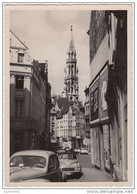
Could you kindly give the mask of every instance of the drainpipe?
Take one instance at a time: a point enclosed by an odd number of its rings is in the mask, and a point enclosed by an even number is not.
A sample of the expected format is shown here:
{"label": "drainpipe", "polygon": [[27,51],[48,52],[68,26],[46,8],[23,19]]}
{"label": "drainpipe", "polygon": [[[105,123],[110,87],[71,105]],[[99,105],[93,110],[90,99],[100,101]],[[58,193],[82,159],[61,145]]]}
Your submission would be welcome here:
{"label": "drainpipe", "polygon": [[126,180],[125,171],[126,171],[125,166],[125,162],[126,158],[125,153],[125,140],[126,142],[125,137],[126,139],[125,134],[125,128],[124,113],[124,101],[122,97],[121,92],[119,92],[120,101],[119,106],[120,104],[120,114],[121,116],[120,121],[121,137],[121,153],[122,151],[121,156],[122,154],[121,163],[121,171],[122,181],[125,181]]}

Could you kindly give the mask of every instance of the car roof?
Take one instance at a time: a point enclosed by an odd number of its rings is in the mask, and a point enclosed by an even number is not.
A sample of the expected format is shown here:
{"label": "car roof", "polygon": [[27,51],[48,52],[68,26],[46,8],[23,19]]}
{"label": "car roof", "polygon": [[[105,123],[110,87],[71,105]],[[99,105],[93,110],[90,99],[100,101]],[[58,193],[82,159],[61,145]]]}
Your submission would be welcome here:
{"label": "car roof", "polygon": [[66,152],[66,150],[57,150],[56,153],[62,153]]}
{"label": "car roof", "polygon": [[68,151],[63,151],[65,152],[60,152],[57,154],[70,154],[77,155],[77,153],[76,152]]}
{"label": "car roof", "polygon": [[39,156],[43,156],[46,157],[44,156],[49,157],[51,155],[56,154],[54,152],[46,150],[26,150],[22,151],[19,151],[15,153],[11,156],[11,158],[19,155],[28,155]]}

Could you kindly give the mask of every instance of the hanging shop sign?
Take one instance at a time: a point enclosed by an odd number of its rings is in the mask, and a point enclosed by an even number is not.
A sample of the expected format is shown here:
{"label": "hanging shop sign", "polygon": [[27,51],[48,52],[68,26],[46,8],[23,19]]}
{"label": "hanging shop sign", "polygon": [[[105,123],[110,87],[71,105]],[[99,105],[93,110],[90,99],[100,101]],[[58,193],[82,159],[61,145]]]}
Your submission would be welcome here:
{"label": "hanging shop sign", "polygon": [[83,139],[83,143],[86,147],[87,146],[90,144],[90,139],[86,138]]}

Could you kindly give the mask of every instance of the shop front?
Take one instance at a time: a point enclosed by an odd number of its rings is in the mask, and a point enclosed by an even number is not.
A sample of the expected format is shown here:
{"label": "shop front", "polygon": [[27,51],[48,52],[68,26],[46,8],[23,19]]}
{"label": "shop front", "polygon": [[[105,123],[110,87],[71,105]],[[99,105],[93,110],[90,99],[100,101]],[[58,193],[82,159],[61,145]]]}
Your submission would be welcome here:
{"label": "shop front", "polygon": [[92,165],[97,167],[98,168],[102,167],[100,166],[101,162],[100,157],[100,152],[99,135],[99,126],[98,128],[99,120],[99,99],[98,101],[99,95],[99,78],[97,78],[91,86],[90,89],[90,128],[91,150],[91,157]]}
{"label": "shop front", "polygon": [[[106,99],[106,95],[108,79],[108,63],[106,63],[106,65],[102,71],[101,72],[99,78],[99,118],[100,126],[102,133],[102,144],[103,148],[102,153],[102,159],[104,163],[104,166],[105,170],[110,172],[110,131],[108,115],[108,111]],[[104,156],[104,160],[103,158]]]}
{"label": "shop front", "polygon": [[90,130],[91,150],[91,160],[93,165],[100,169],[106,170],[106,171],[110,172],[110,133],[108,116],[107,107],[107,103],[105,99],[106,91],[107,87],[108,75],[107,62],[105,66],[103,69],[96,79],[92,84],[90,87]]}

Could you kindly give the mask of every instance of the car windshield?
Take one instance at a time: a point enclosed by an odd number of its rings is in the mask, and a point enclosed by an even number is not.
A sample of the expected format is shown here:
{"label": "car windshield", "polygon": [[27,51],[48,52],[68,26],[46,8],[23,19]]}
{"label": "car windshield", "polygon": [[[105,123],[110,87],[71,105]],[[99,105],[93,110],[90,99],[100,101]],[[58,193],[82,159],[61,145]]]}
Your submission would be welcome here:
{"label": "car windshield", "polygon": [[76,160],[77,158],[78,157],[74,154],[59,154],[59,159],[69,159]]}
{"label": "car windshield", "polygon": [[16,156],[11,159],[10,163],[10,167],[31,167],[44,168],[46,164],[46,160],[45,158],[40,156],[36,156],[24,155],[25,156],[19,155],[21,156]]}

